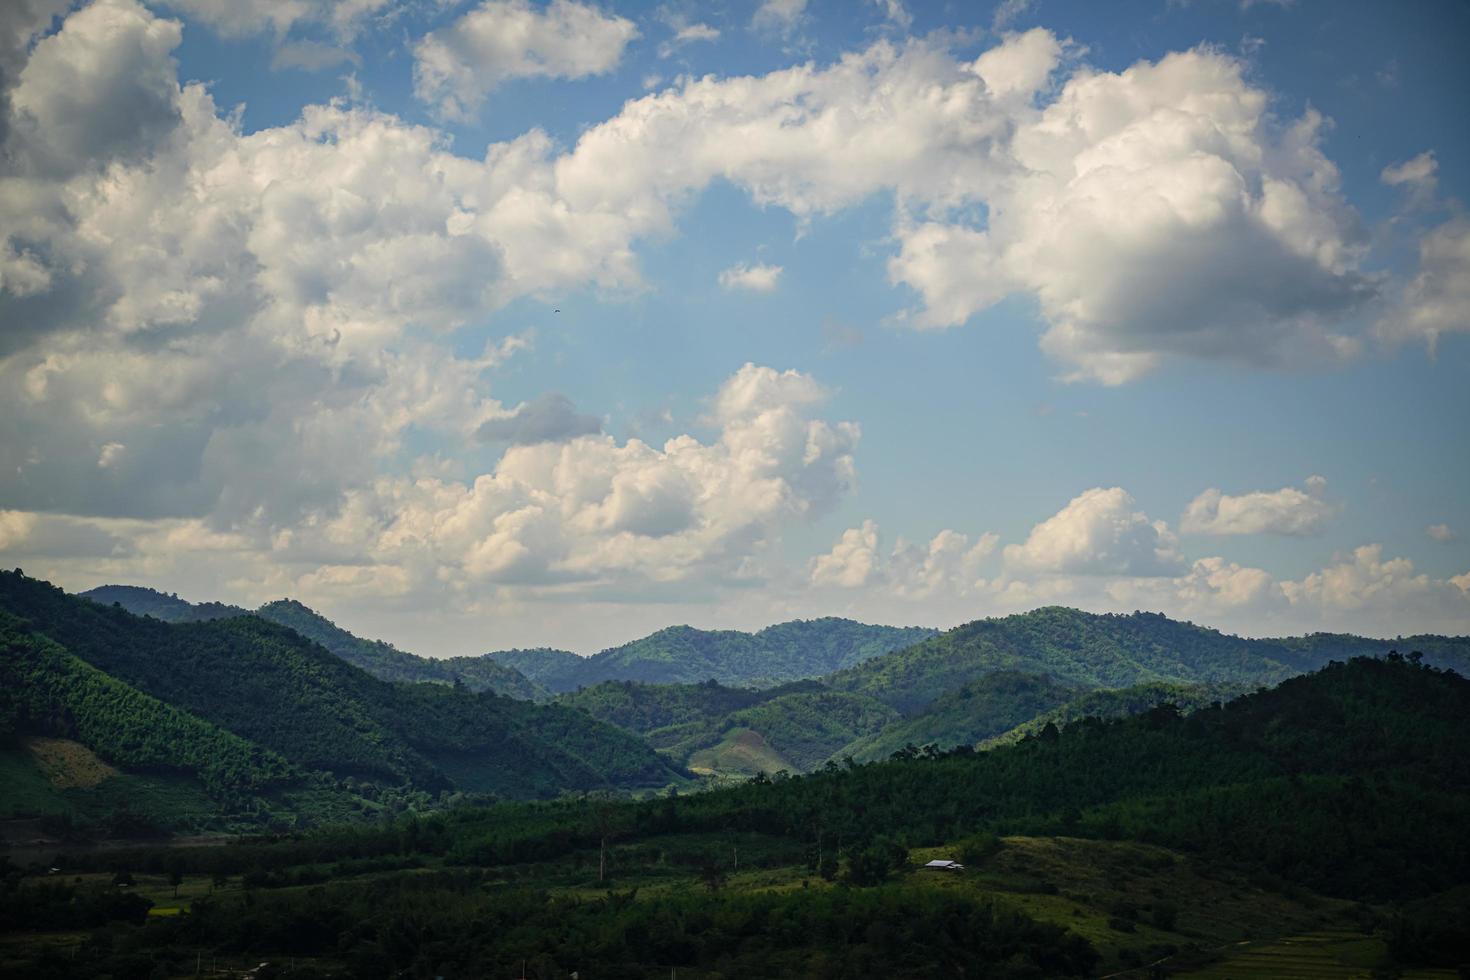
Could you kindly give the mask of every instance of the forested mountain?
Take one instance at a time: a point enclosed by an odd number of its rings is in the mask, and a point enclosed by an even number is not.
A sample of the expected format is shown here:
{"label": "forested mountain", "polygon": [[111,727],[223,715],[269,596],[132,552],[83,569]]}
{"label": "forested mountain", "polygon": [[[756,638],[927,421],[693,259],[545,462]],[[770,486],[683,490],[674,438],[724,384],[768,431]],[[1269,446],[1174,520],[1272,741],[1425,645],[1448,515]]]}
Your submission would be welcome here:
{"label": "forested mountain", "polygon": [[174,772],[193,776],[214,795],[237,798],[282,783],[298,775],[284,758],[127,685],[74,656],[53,641],[27,631],[22,621],[0,612],[0,742],[7,743],[19,736],[36,735],[77,741],[109,763],[134,770]]}
{"label": "forested mountain", "polygon": [[1030,720],[1066,702],[1077,695],[1077,689],[1059,683],[1048,677],[1003,670],[984,676],[938,698],[919,715],[895,721],[878,731],[860,738],[836,751],[838,757],[850,756],[860,762],[882,760],[909,747],[935,746],[944,751],[962,745],[973,745]]}
{"label": "forested mountain", "polygon": [[936,631],[927,628],[874,626],[835,617],[778,624],[754,633],[700,630],[687,626],[668,627],[642,639],[572,662],[560,651],[518,651],[490,656],[521,669],[551,691],[563,692],[609,680],[625,680],[651,684],[693,684],[712,679],[727,686],[764,687],[824,675],[931,637]]}
{"label": "forested mountain", "polygon": [[1145,682],[1271,684],[1328,663],[1360,655],[1381,656],[1392,648],[1423,649],[1428,663],[1464,670],[1470,663],[1470,638],[1412,637],[1390,641],[1324,634],[1284,640],[1245,639],[1151,613],[1097,615],[1060,607],[1049,607],[1018,615],[972,622],[911,646],[839,672],[823,680],[835,689],[865,693],[910,714],[983,675],[1004,669],[1048,676],[1059,682],[1082,688],[1124,688]]}
{"label": "forested mountain", "polygon": [[375,678],[286,627],[251,616],[174,625],[83,600],[16,572],[0,574],[0,610],[26,621],[28,630],[45,636],[94,667],[143,692],[275,752],[301,768],[388,785],[406,784],[430,791],[459,788],[516,796],[544,795],[567,789],[666,784],[679,778],[677,772],[637,738],[564,707],[539,705],[440,685],[394,685]]}
{"label": "forested mountain", "polygon": [[[457,681],[473,691],[489,691],[520,699],[544,699],[548,693],[516,670],[487,657],[425,658],[401,650],[386,642],[359,638],[295,599],[283,599],[261,605],[253,614],[291,629],[374,676],[387,681],[452,684]],[[142,587],[110,585],[78,593],[83,597],[107,606],[115,603],[135,615],[148,616],[168,622],[197,622],[252,614],[249,609],[213,602],[193,604],[176,596]]]}

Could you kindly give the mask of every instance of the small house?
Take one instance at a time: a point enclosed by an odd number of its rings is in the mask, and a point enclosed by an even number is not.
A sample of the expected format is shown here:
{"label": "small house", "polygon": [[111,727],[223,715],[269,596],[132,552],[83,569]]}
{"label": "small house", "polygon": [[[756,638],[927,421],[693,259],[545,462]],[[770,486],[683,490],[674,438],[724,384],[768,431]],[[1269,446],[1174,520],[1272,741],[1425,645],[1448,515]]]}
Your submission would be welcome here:
{"label": "small house", "polygon": [[950,860],[931,860],[923,866],[925,870],[963,872],[964,866],[956,861]]}

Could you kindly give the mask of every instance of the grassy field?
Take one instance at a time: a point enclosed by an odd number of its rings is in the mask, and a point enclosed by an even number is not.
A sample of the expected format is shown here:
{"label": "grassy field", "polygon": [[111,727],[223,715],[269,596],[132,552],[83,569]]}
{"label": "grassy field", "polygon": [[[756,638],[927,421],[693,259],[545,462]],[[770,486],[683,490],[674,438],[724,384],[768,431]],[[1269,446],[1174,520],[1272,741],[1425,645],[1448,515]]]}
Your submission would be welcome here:
{"label": "grassy field", "polygon": [[23,747],[28,751],[46,778],[58,789],[90,788],[118,775],[118,771],[104,762],[82,744],[71,740],[41,737],[30,737],[22,740]]}
{"label": "grassy field", "polygon": [[771,773],[784,769],[795,772],[795,767],[777,751],[758,733],[749,729],[738,728],[729,730],[717,745],[692,753],[688,764],[691,770],[699,774],[732,773],[747,775],[763,772]]}
{"label": "grassy field", "polygon": [[[1264,942],[1246,942],[1228,951],[1217,961],[1196,970],[1182,970],[1176,975],[1207,980],[1361,980],[1369,980],[1374,976],[1373,967],[1384,957],[1385,947],[1381,939],[1351,930],[1322,930]],[[1411,970],[1395,974],[1403,980],[1455,980],[1457,973],[1452,970]]]}

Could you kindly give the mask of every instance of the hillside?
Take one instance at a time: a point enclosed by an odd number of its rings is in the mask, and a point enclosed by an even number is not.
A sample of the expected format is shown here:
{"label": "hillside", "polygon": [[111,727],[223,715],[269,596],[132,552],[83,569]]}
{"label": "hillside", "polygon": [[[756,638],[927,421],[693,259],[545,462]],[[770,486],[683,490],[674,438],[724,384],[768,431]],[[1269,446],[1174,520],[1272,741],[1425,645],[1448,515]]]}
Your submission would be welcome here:
{"label": "hillside", "polygon": [[[360,638],[296,600],[284,599],[264,604],[253,614],[291,629],[378,678],[392,682],[453,684],[458,681],[473,691],[487,691],[527,700],[545,699],[547,692],[517,671],[486,657],[460,657],[441,660],[416,656],[385,642]],[[131,613],[173,623],[205,621],[252,614],[248,609],[219,603],[192,603],[175,596],[144,587],[109,585],[82,592],[78,595],[104,605],[116,604]]]}
{"label": "hillside", "polygon": [[75,741],[108,763],[134,771],[181,773],[195,778],[215,796],[236,798],[297,777],[284,758],[141,692],[77,658],[52,641],[26,631],[21,622],[8,614],[0,614],[0,741],[11,742],[20,736],[41,736]]}
{"label": "hillside", "polygon": [[871,733],[898,719],[896,711],[869,697],[830,691],[815,681],[802,681],[762,690],[726,687],[712,681],[695,684],[644,684],[607,681],[558,696],[557,701],[639,735],[671,758],[699,770],[726,775],[808,771],[822,764],[838,749],[860,736]]}
{"label": "hillside", "polygon": [[526,700],[544,698],[546,691],[514,669],[484,657],[463,657],[442,660],[422,657],[402,651],[387,642],[363,639],[347,631],[308,607],[292,599],[282,599],[260,606],[255,615],[289,628],[314,641],[348,662],[383,680],[408,683],[423,682],[449,684],[459,681],[472,691],[489,691],[506,696]]}
{"label": "hillside", "polygon": [[660,786],[678,778],[677,772],[636,738],[574,711],[434,685],[395,685],[376,679],[287,628],[252,616],[173,625],[81,599],[17,573],[0,573],[0,607],[98,669],[162,701],[274,751],[301,768],[388,785],[406,784],[431,792],[459,788],[512,796],[533,796],[609,786]]}
{"label": "hillside", "polygon": [[1056,682],[1047,677],[1005,670],[984,676],[938,698],[917,716],[898,720],[873,733],[856,740],[837,751],[839,757],[850,756],[860,763],[886,759],[895,752],[932,745],[941,750],[975,744],[1030,720],[1066,702],[1077,695],[1076,689]]}
{"label": "hillside", "polygon": [[1058,682],[1084,688],[1122,688],[1153,681],[1180,683],[1271,684],[1334,661],[1361,655],[1380,656],[1392,648],[1415,649],[1421,639],[1431,641],[1427,662],[1463,670],[1470,661],[1470,638],[1410,638],[1393,641],[1323,635],[1285,640],[1250,640],[1150,613],[1095,615],[1061,607],[1049,607],[1018,615],[976,621],[825,678],[832,688],[869,694],[911,715],[944,694],[998,669],[1048,675]]}
{"label": "hillside", "polygon": [[559,693],[611,680],[656,684],[693,684],[708,680],[735,687],[771,687],[787,682],[817,677],[862,662],[933,636],[935,631],[926,628],[874,626],[837,618],[781,623],[754,633],[700,630],[687,626],[669,627],[641,639],[572,662],[556,651],[543,658],[535,657],[536,651],[520,651],[514,656],[491,654],[505,663],[522,664],[540,658],[545,669],[531,669],[541,684]]}
{"label": "hillside", "polygon": [[1171,705],[1186,714],[1217,702],[1226,702],[1247,692],[1246,685],[1187,685],[1162,682],[1151,682],[1122,689],[1089,691],[1051,710],[1044,711],[1006,731],[983,738],[976,744],[976,748],[990,748],[1013,743],[1038,734],[1050,723],[1060,729],[1086,718],[1109,720],[1124,718],[1142,714],[1160,705]]}

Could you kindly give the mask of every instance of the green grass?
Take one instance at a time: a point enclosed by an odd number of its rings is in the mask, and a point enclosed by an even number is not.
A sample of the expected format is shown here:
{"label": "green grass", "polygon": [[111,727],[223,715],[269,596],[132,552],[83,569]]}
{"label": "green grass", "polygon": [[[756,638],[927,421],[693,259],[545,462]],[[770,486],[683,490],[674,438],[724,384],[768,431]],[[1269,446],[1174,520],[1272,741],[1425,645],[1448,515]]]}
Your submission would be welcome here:
{"label": "green grass", "polygon": [[41,770],[29,752],[21,748],[0,749],[0,786],[4,786],[4,793],[0,793],[0,819],[8,819],[66,813],[71,807]]}
{"label": "green grass", "polygon": [[[1270,941],[1243,943],[1216,961],[1197,970],[1181,971],[1177,975],[1206,980],[1367,980],[1373,976],[1373,965],[1383,958],[1386,947],[1381,939],[1350,930],[1320,930]],[[1410,969],[1398,974],[1404,980],[1453,980],[1457,975],[1454,970]]]}

